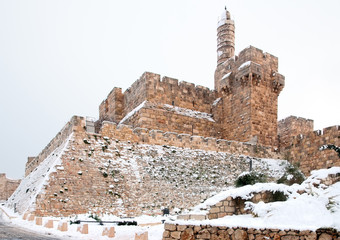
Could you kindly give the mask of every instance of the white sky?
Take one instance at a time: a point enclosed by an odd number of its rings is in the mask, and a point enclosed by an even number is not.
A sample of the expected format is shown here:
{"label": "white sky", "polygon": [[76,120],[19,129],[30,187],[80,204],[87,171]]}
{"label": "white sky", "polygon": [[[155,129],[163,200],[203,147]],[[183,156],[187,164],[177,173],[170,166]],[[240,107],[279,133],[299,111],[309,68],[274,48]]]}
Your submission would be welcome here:
{"label": "white sky", "polygon": [[[189,82],[213,88],[213,77],[216,64],[216,33],[217,19],[226,4],[226,0],[142,0],[119,1],[57,0],[53,1],[39,0],[0,0],[0,125],[2,129],[0,140],[0,172],[5,172],[10,178],[18,178],[24,176],[24,166],[28,156],[35,156],[43,149],[73,115],[90,116],[98,117],[98,106],[114,86],[127,88],[146,71],[150,71]],[[236,54],[250,44],[279,57],[279,72],[286,76],[286,85],[279,98],[279,119],[292,115],[313,119],[315,129],[320,129],[340,123],[339,98],[340,85],[338,72],[340,51],[340,0],[229,0],[227,4],[236,25]]]}

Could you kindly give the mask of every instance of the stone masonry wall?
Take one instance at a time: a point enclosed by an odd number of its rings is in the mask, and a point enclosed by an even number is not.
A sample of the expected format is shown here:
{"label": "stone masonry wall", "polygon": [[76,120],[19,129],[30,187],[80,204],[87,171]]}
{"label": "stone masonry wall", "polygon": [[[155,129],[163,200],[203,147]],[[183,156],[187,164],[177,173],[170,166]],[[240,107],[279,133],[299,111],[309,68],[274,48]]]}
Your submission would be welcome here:
{"label": "stone masonry wall", "polygon": [[101,103],[99,107],[99,111],[100,121],[106,120],[109,121],[118,122],[123,118],[124,112],[124,105],[125,107],[124,100],[124,96],[121,88],[117,88],[115,87],[109,94],[106,100],[105,100]]}
{"label": "stone masonry wall", "polygon": [[303,118],[294,116],[290,116],[286,118],[279,121],[278,124],[279,146],[284,149],[292,144],[293,137],[294,137],[300,134],[305,135],[309,134],[309,133],[313,132],[314,128],[313,120]]}
{"label": "stone masonry wall", "polygon": [[117,127],[116,123],[108,122],[103,122],[102,128],[99,133],[103,136],[114,138],[124,141],[129,141],[137,143],[142,143],[154,145],[167,145],[186,148],[196,149],[200,149],[208,151],[217,151],[226,152],[234,154],[242,154],[256,157],[271,158],[281,158],[280,154],[274,151],[270,147],[266,147],[259,145],[252,145],[252,144],[213,138],[200,136],[192,136],[188,134],[179,134],[171,132],[166,132],[158,130],[150,130],[142,128],[138,128],[134,129],[130,126],[122,125]]}
{"label": "stone masonry wall", "polygon": [[0,176],[0,201],[3,200],[7,200],[12,194],[19,185],[21,180],[16,180],[8,179],[4,173],[1,173]]}
{"label": "stone masonry wall", "polygon": [[288,160],[294,163],[299,163],[301,171],[306,175],[309,175],[312,170],[332,167],[333,166],[340,166],[340,159],[337,153],[333,150],[326,150],[320,151],[319,149],[322,145],[329,144],[333,144],[340,147],[340,126],[334,126],[332,127],[324,128],[322,132],[318,131],[311,132],[306,135],[299,135],[294,137],[290,143],[290,145],[283,149],[282,148],[282,152]]}
{"label": "stone masonry wall", "polygon": [[166,132],[170,130],[179,134],[185,134],[216,138],[220,138],[221,134],[220,135],[221,130],[220,125],[213,119],[211,114],[203,114],[207,117],[202,118],[193,116],[190,116],[178,113],[178,108],[171,105],[158,104],[152,103],[147,102],[143,107],[126,121],[123,123],[125,124],[133,126],[136,128],[138,127],[150,129],[155,129],[160,130]]}
{"label": "stone masonry wall", "polygon": [[[83,126],[86,119],[80,118],[78,124],[74,125],[71,138],[63,153],[60,154],[61,162],[49,176],[49,180],[37,197],[34,213],[38,216],[68,216],[72,214],[86,213],[90,211],[97,214],[106,212],[121,216],[134,216],[142,214],[159,214],[162,206],[172,209],[176,207],[186,209],[196,205],[202,200],[210,196],[211,192],[219,191],[234,183],[235,178],[241,173],[249,169],[249,158],[235,153],[251,155],[261,154],[268,156],[273,156],[269,149],[257,147],[252,145],[187,135],[182,135],[138,128],[134,129],[125,125],[118,128],[115,123],[104,122],[100,134],[86,132]],[[259,171],[268,171],[268,166],[260,165]],[[224,152],[229,151],[236,154]]]}
{"label": "stone masonry wall", "polygon": [[166,223],[164,227],[163,240],[172,240],[179,239],[183,240],[200,239],[217,239],[236,240],[259,239],[291,240],[305,239],[313,240],[340,239],[340,233],[334,229],[318,229],[315,231],[303,230],[303,231],[291,229],[282,230],[278,229],[259,229],[239,227],[217,226],[208,225],[204,224],[196,225],[184,225],[178,224]]}
{"label": "stone masonry wall", "polygon": [[41,152],[38,156],[33,159],[32,158],[32,157],[29,158],[25,168],[25,176],[29,175],[41,162],[59,146],[61,145],[72,132],[76,126],[80,127],[81,128],[85,128],[85,122],[83,117],[74,116],[63,128],[48,144]]}
{"label": "stone masonry wall", "polygon": [[[212,111],[211,106],[216,98],[216,92],[202,86],[195,86],[194,84],[185,82],[178,82],[177,79],[166,77],[160,78],[162,77],[158,74],[146,72],[137,80],[122,94],[120,88],[115,88],[111,91],[106,100],[102,102],[99,108],[100,116],[100,121],[108,120],[118,123],[123,117],[139,105],[144,101],[160,104],[166,104],[202,112],[211,113]],[[152,120],[156,123],[156,118]],[[150,128],[155,128],[155,126]]]}
{"label": "stone masonry wall", "polygon": [[277,138],[277,99],[280,92],[284,86],[284,77],[278,73],[278,58],[251,46],[240,52],[239,56],[236,56],[219,65],[216,70],[215,77],[217,84],[216,88],[223,99],[223,107],[224,121],[222,122],[223,130],[223,138],[238,141],[256,141],[263,145],[276,147],[278,143]]}

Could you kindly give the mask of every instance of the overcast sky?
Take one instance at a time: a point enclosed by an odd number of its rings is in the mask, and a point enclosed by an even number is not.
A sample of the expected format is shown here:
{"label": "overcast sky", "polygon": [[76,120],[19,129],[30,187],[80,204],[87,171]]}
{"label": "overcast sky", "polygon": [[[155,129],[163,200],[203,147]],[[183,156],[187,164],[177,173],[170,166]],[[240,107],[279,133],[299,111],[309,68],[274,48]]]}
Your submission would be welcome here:
{"label": "overcast sky", "polygon": [[114,86],[122,87],[124,91],[145,71],[149,71],[212,88],[216,63],[216,33],[217,19],[224,9],[226,2],[236,26],[236,54],[249,45],[254,46],[279,57],[279,72],[286,76],[286,85],[279,98],[279,119],[292,115],[314,119],[315,130],[340,124],[339,98],[340,34],[340,0],[211,0],[146,0],[114,1],[60,0],[56,1],[36,0],[0,0],[0,110],[2,134],[0,138],[0,173],[5,172],[11,178],[23,177],[27,156],[36,156],[60,130],[73,115],[98,117],[98,106]]}

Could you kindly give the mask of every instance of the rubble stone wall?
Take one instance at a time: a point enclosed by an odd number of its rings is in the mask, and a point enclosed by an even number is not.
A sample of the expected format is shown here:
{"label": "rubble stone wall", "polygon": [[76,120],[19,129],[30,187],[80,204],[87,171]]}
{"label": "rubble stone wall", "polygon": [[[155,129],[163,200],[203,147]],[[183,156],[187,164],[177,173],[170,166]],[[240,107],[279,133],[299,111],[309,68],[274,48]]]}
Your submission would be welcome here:
{"label": "rubble stone wall", "polygon": [[0,200],[6,200],[9,198],[19,185],[21,181],[22,180],[16,180],[8,179],[4,173],[1,173],[0,176]]}
{"label": "rubble stone wall", "polygon": [[316,231],[304,230],[303,231],[291,229],[285,229],[287,230],[261,228],[261,229],[238,227],[216,226],[207,225],[203,224],[197,225],[185,225],[166,223],[164,227],[163,240],[171,240],[180,239],[184,240],[195,239],[233,239],[237,240],[256,239],[296,240],[303,239],[317,240],[330,239],[339,239],[340,235],[339,232],[334,229],[317,229]]}

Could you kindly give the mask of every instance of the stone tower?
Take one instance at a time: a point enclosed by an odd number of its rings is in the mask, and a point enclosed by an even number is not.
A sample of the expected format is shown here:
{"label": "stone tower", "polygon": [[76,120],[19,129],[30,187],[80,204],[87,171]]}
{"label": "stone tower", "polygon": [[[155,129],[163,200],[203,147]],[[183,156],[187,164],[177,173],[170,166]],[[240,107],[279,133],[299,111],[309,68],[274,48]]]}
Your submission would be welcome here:
{"label": "stone tower", "polygon": [[215,73],[215,88],[222,101],[222,117],[220,115],[222,128],[222,138],[232,140],[246,142],[253,142],[263,145],[276,147],[278,145],[277,138],[277,108],[278,96],[284,86],[285,81],[284,76],[278,73],[278,58],[257,48],[251,46],[240,52],[239,56],[234,56],[234,23],[230,18],[230,14],[226,9],[225,17],[220,20],[218,26],[217,50],[218,56],[217,67]]}
{"label": "stone tower", "polygon": [[[230,13],[226,8],[225,10],[222,14],[218,22],[217,35],[217,66],[218,66],[222,65],[225,61],[232,57],[234,57],[235,51],[235,27],[234,22],[230,17]],[[218,84],[216,81],[216,76],[215,79],[215,89]]]}

